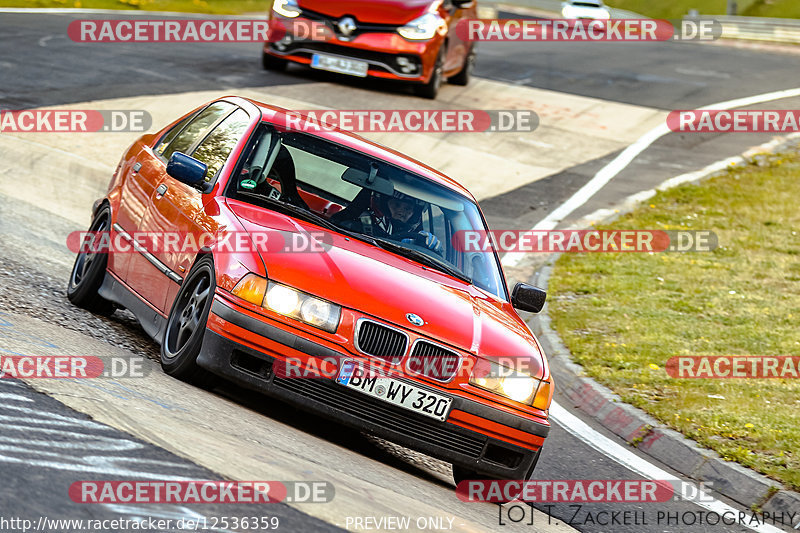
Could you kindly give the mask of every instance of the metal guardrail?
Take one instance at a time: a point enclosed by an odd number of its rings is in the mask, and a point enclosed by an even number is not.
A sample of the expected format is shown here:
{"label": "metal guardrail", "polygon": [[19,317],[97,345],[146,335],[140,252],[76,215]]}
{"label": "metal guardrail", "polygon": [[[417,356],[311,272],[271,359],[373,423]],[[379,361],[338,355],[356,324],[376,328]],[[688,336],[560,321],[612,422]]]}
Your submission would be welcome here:
{"label": "metal guardrail", "polygon": [[710,16],[715,20],[719,21],[722,25],[722,38],[763,41],[783,43],[800,44],[800,20],[792,19],[728,16]]}
{"label": "metal guardrail", "polygon": [[[552,14],[553,18],[557,18],[560,14],[562,9],[562,0],[497,0],[496,3],[502,5],[522,7]],[[629,11],[613,8],[609,8],[613,19],[636,19],[647,18],[642,15]]]}
{"label": "metal guardrail", "polygon": [[561,9],[561,4],[560,0],[499,0],[497,4],[504,4],[510,6],[515,6],[538,10],[555,13],[560,13]]}
{"label": "metal guardrail", "polygon": [[[712,19],[720,22],[722,26],[722,38],[796,44],[800,44],[800,20],[793,19],[731,16],[700,15],[700,18]],[[496,0],[497,8],[503,5],[521,7],[543,12],[543,15],[549,14],[554,17],[560,16],[562,5],[561,0]],[[613,19],[647,18],[640,14],[610,7]],[[687,16],[686,19],[694,19],[698,17]]]}

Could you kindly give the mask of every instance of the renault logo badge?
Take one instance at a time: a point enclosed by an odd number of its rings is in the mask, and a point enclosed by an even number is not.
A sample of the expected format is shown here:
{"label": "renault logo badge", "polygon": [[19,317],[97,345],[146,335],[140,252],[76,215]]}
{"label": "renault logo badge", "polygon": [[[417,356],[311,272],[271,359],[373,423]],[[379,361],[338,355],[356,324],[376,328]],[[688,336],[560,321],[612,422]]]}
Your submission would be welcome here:
{"label": "renault logo badge", "polygon": [[344,17],[337,23],[339,31],[343,36],[348,37],[352,35],[356,31],[357,27],[355,20],[351,17]]}

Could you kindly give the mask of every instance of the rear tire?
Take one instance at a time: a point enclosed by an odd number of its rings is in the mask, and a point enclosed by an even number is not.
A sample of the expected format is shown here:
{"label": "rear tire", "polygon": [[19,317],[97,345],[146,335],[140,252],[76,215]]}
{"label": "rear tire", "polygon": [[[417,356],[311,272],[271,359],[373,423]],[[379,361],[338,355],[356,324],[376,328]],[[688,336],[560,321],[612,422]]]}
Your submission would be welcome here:
{"label": "rear tire", "polygon": [[474,45],[468,53],[461,71],[447,79],[448,83],[460,86],[467,86],[471,79],[474,68],[476,58],[475,54]]}
{"label": "rear tire", "polygon": [[197,365],[196,360],[200,352],[207,322],[214,296],[215,286],[215,269],[211,256],[205,256],[197,261],[184,280],[172,306],[161,346],[161,365],[164,372],[178,379],[209,389],[217,381],[217,377]]}
{"label": "rear tire", "polygon": [[[90,250],[85,252],[78,252],[69,280],[67,290],[67,296],[70,302],[91,312],[105,316],[110,316],[115,310],[114,304],[100,296],[98,291],[104,280],[108,262],[108,252],[94,252]],[[111,231],[111,210],[105,205],[94,217],[89,229],[92,234]],[[96,241],[96,234],[80,243],[82,247]]]}
{"label": "rear tire", "polygon": [[262,52],[262,65],[264,70],[273,71],[286,71],[288,64],[287,60],[275,57],[265,52]]}

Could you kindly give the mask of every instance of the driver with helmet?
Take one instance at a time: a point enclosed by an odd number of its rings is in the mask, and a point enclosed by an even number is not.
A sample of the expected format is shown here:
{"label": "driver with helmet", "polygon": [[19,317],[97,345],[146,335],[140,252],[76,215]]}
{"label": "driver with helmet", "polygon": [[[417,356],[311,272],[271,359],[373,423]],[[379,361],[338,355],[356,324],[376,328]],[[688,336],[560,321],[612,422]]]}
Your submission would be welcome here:
{"label": "driver with helmet", "polygon": [[346,209],[334,215],[331,220],[349,229],[359,231],[379,237],[388,238],[409,244],[414,244],[428,248],[438,254],[442,255],[442,244],[434,234],[422,230],[422,214],[425,203],[395,190],[391,196],[363,189]]}

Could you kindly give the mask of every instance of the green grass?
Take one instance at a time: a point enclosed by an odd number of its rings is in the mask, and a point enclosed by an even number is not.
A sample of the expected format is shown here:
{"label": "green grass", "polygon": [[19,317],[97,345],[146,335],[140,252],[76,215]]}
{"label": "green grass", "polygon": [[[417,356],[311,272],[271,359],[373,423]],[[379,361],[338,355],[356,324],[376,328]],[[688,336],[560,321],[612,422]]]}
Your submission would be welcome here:
{"label": "green grass", "polygon": [[790,18],[800,18],[800,4],[795,0],[758,0],[752,4],[749,8],[740,14],[747,16],[752,16]]}
{"label": "green grass", "polygon": [[272,2],[265,0],[0,0],[0,7],[28,7],[51,8],[80,8],[134,10],[189,12],[218,14],[263,13],[265,17]]}
{"label": "green grass", "polygon": [[[137,9],[155,11],[193,12],[215,14],[234,14],[262,12],[266,13],[271,2],[267,0],[0,0],[0,7],[92,8],[97,9]],[[642,14],[653,18],[666,19],[677,19],[683,17],[692,7],[705,15],[726,15],[727,0],[679,0],[655,2],[651,0],[606,0],[609,6]],[[738,0],[739,15],[785,18],[800,18],[800,3],[796,0]]]}
{"label": "green grass", "polygon": [[[701,15],[722,15],[727,14],[727,0],[676,0],[655,2],[651,0],[607,0],[607,4],[612,7],[628,10],[654,18],[663,19],[675,19],[680,18],[687,14],[690,9],[697,9]],[[784,18],[800,18],[800,3],[796,0],[737,0],[738,8],[738,15]]]}
{"label": "green grass", "polygon": [[715,379],[671,379],[663,368],[669,357],[680,355],[800,355],[800,152],[759,158],[700,185],[683,186],[657,195],[647,205],[602,228],[607,229],[710,229],[719,235],[720,248],[710,253],[565,254],[558,260],[550,285],[550,309],[556,329],[586,372],[615,391],[627,402],[643,409],[664,423],[722,455],[800,490],[800,379]]}

